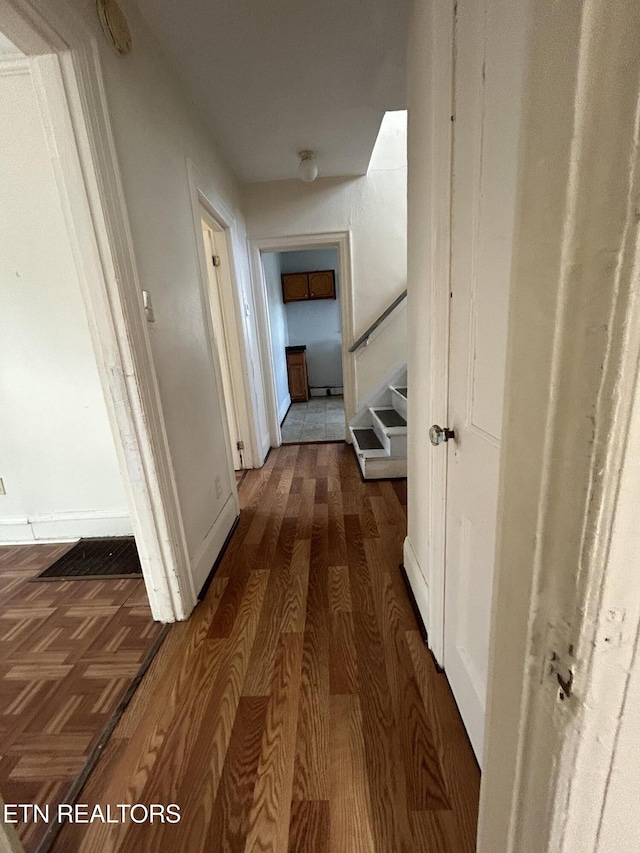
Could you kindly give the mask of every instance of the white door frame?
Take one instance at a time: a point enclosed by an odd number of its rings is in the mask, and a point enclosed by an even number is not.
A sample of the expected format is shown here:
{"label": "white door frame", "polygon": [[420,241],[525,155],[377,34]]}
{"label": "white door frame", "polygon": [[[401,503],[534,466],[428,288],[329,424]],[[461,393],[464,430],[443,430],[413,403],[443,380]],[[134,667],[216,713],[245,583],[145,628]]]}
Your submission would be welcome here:
{"label": "white door frame", "polygon": [[[637,742],[638,704],[626,704],[630,681],[640,666],[640,585],[637,581],[640,489],[640,80],[638,74],[640,10],[636,0],[590,0],[569,4],[538,0],[533,5],[529,65],[525,93],[511,301],[489,690],[478,850],[482,853],[603,853],[637,844],[640,822],[637,806],[638,767],[626,765],[618,739],[623,726],[631,724]],[[560,697],[558,674],[566,680],[573,669],[571,696]]]}
{"label": "white door frame", "polygon": [[[235,329],[235,311],[232,303],[227,302],[225,298],[232,299],[232,292],[226,254],[226,244],[222,230],[205,208],[201,208],[201,228],[200,233],[203,237],[207,277],[206,295],[211,316],[211,322],[222,379],[223,391],[230,448],[234,468],[244,468],[242,450],[234,444],[245,441],[240,431],[236,400],[236,391],[232,373],[232,359],[231,354],[235,341],[232,334]],[[214,263],[215,255],[219,259]]]}
{"label": "white door frame", "polygon": [[252,274],[260,350],[260,357],[265,397],[267,420],[272,447],[279,447],[282,442],[275,386],[275,371],[271,340],[269,315],[262,257],[266,253],[296,251],[324,248],[337,248],[340,286],[339,293],[341,316],[342,360],[345,416],[345,440],[349,441],[347,425],[355,413],[357,394],[354,354],[348,352],[355,337],[353,302],[353,285],[351,255],[351,235],[349,231],[299,235],[292,235],[269,238],[248,238],[248,245],[252,268]]}
{"label": "white door frame", "polygon": [[[244,468],[260,467],[263,458],[258,437],[259,432],[256,420],[257,405],[256,396],[258,389],[254,388],[250,378],[248,347],[249,333],[246,325],[250,315],[249,306],[245,305],[239,285],[237,254],[236,248],[239,244],[237,224],[235,216],[220,196],[204,190],[204,182],[200,177],[196,165],[188,157],[186,162],[194,228],[200,268],[201,291],[205,300],[204,305],[207,318],[210,342],[214,333],[211,318],[211,310],[208,291],[209,281],[201,230],[201,221],[203,212],[208,216],[216,230],[224,235],[227,259],[229,267],[230,281],[223,277],[222,286],[228,288],[226,304],[233,304],[233,317],[226,329],[231,333],[230,362],[239,432],[245,445],[244,456]],[[219,371],[217,355],[215,361]]]}
{"label": "white door frame", "polygon": [[62,0],[3,0],[0,10],[0,28],[28,57],[58,184],[67,227],[84,300],[92,342],[123,479],[153,618],[165,622],[187,618],[196,602],[174,476],[151,351],[123,189],[111,127],[98,50],[79,15]]}
{"label": "white door frame", "polygon": [[[628,707],[628,684],[640,665],[640,589],[635,568],[640,545],[636,513],[640,498],[640,297],[639,204],[640,87],[637,72],[640,11],[636,1],[583,0],[572,4],[535,0],[528,44],[530,55],[525,93],[511,295],[497,549],[478,853],[605,853],[620,846],[602,837],[607,808],[636,826],[626,829],[622,846],[640,830],[634,799],[616,805],[610,792],[615,782],[633,795],[631,772],[619,758],[619,738],[628,713],[637,733],[638,707]],[[425,622],[439,613],[433,599],[445,558],[422,538],[419,558],[414,545],[426,516],[430,518],[428,536],[443,534],[442,506],[429,503],[434,473],[429,446],[419,447],[416,429],[446,416],[445,323],[434,329],[432,308],[442,317],[448,304],[449,204],[453,4],[415,1],[411,26],[409,85],[409,280],[410,400],[419,389],[429,395],[423,408],[409,408],[410,434],[417,437],[409,452],[409,538],[404,552],[414,554]],[[559,685],[573,669],[573,685],[568,697]],[[429,643],[439,642],[431,623]]]}

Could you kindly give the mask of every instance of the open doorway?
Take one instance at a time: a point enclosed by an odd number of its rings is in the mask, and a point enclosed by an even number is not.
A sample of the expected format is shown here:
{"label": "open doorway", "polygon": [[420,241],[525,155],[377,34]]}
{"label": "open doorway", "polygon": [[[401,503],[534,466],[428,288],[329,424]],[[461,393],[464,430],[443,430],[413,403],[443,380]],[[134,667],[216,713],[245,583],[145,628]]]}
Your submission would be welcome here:
{"label": "open doorway", "polygon": [[263,254],[263,258],[279,422],[283,444],[313,441],[342,441],[345,437],[344,385],[342,363],[342,346],[338,252],[334,247]]}
{"label": "open doorway", "polygon": [[256,299],[261,337],[263,369],[269,426],[272,445],[348,440],[348,421],[353,415],[354,386],[353,361],[348,352],[348,341],[353,337],[352,322],[349,235],[344,234],[289,237],[254,243],[253,266],[262,285]]}
{"label": "open doorway", "polygon": [[95,358],[83,300],[29,62],[7,39],[1,40],[0,107],[5,118],[0,129],[0,158],[4,166],[0,178],[0,218],[2,222],[2,250],[0,258],[0,351],[3,421],[0,442],[2,490],[0,497],[0,544],[69,541],[83,537],[133,536],[131,517]]}

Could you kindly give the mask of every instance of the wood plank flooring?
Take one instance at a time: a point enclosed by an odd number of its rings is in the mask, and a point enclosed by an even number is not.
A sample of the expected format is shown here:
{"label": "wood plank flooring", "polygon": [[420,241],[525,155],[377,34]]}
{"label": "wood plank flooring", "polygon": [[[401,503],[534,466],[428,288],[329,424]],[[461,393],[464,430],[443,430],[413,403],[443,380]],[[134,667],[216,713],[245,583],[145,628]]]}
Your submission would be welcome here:
{"label": "wood plank flooring", "polygon": [[[34,584],[29,581],[66,552],[74,543],[0,547],[0,789],[6,803],[56,804],[64,801],[70,786],[84,766],[90,752],[163,627],[152,620],[142,579],[52,581]],[[27,851],[35,850],[47,827],[42,823],[20,823],[16,827]]]}
{"label": "wood plank flooring", "polygon": [[466,853],[474,851],[480,775],[445,678],[437,674],[419,633],[399,571],[406,520],[406,484],[397,482],[362,482],[351,448],[337,445],[287,446],[272,452],[263,469],[249,472],[240,490],[241,519],[206,597],[188,622],[173,626],[80,797],[82,803],[178,803],[182,816],[181,823],[65,825],[53,848],[56,853],[131,853],[135,851],[210,853]]}

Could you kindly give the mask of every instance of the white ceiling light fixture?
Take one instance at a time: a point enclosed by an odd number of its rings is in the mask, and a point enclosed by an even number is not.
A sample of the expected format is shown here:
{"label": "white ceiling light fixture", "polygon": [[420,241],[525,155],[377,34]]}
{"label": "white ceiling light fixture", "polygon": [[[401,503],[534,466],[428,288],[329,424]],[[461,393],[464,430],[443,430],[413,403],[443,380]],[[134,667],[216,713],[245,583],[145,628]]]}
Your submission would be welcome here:
{"label": "white ceiling light fixture", "polygon": [[304,150],[299,152],[300,162],[298,168],[298,175],[301,180],[305,182],[312,182],[316,179],[318,172],[316,161],[316,153],[312,150]]}

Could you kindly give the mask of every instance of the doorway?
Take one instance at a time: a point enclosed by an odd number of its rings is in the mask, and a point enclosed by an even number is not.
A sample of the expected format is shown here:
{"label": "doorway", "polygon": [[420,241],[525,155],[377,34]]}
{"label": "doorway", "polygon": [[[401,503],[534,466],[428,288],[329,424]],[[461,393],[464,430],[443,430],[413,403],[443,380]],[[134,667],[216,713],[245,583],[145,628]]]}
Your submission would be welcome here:
{"label": "doorway", "polygon": [[354,413],[355,383],[353,360],[347,349],[353,336],[349,233],[332,235],[314,235],[258,241],[252,245],[254,276],[259,283],[256,295],[264,382],[267,400],[267,415],[272,448],[282,444],[348,440],[348,422]]}
{"label": "doorway", "polygon": [[286,444],[317,441],[343,441],[345,437],[344,388],[342,364],[342,339],[339,295],[340,285],[337,250],[333,248],[316,249],[263,254],[263,261],[266,286],[279,421],[282,442]]}
{"label": "doorway", "polygon": [[[66,11],[10,3],[0,15],[3,33],[25,54],[42,118],[75,269],[81,293],[111,435],[125,489],[127,504],[153,619],[165,622],[186,618],[195,605],[196,597],[178,502],[175,474],[172,466],[147,323],[153,313],[148,294],[141,291],[110,120],[110,111],[102,74],[102,59],[84,19]],[[65,337],[64,321],[56,331],[59,338]],[[33,226],[27,221],[24,226],[27,231]]]}
{"label": "doorway", "polygon": [[0,178],[0,217],[3,226],[2,255],[0,262],[0,361],[2,365],[3,428],[0,437],[1,473],[0,544],[29,544],[44,541],[56,542],[95,537],[132,537],[133,525],[127,499],[126,473],[118,463],[117,436],[110,425],[76,266],[38,96],[36,80],[27,57],[0,34],[0,106],[5,119],[0,130],[0,158],[4,166]]}
{"label": "doorway", "polygon": [[[32,60],[0,32],[0,162],[0,217],[3,235],[0,262],[0,349],[3,425],[0,437],[0,608],[0,714],[0,788],[9,803],[70,804],[100,753],[109,731],[164,636],[165,628],[153,618],[139,557],[146,553],[138,532],[135,503],[129,500],[131,479],[123,458],[121,437],[110,418],[105,384],[101,384],[101,357],[83,295],[83,269],[74,250],[76,240],[86,250],[90,240],[70,226],[66,204],[81,216],[82,204],[59,172],[60,148],[52,155],[51,127],[46,122],[52,112],[54,133],[66,103],[52,98],[39,73],[44,64],[48,85],[55,83],[55,58]],[[43,848],[53,829],[40,821],[20,821],[17,834],[28,853]],[[92,670],[101,659],[109,662],[109,672]],[[65,147],[66,157],[75,150],[70,140]],[[98,558],[82,551],[100,549]]]}
{"label": "doorway", "polygon": [[248,466],[243,433],[241,429],[238,401],[239,395],[243,393],[242,376],[238,373],[234,357],[237,352],[237,324],[231,284],[232,279],[224,230],[201,206],[201,222],[207,273],[208,297],[213,334],[213,343],[217,354],[220,371],[229,437],[230,449],[237,481],[241,478],[243,472]]}

